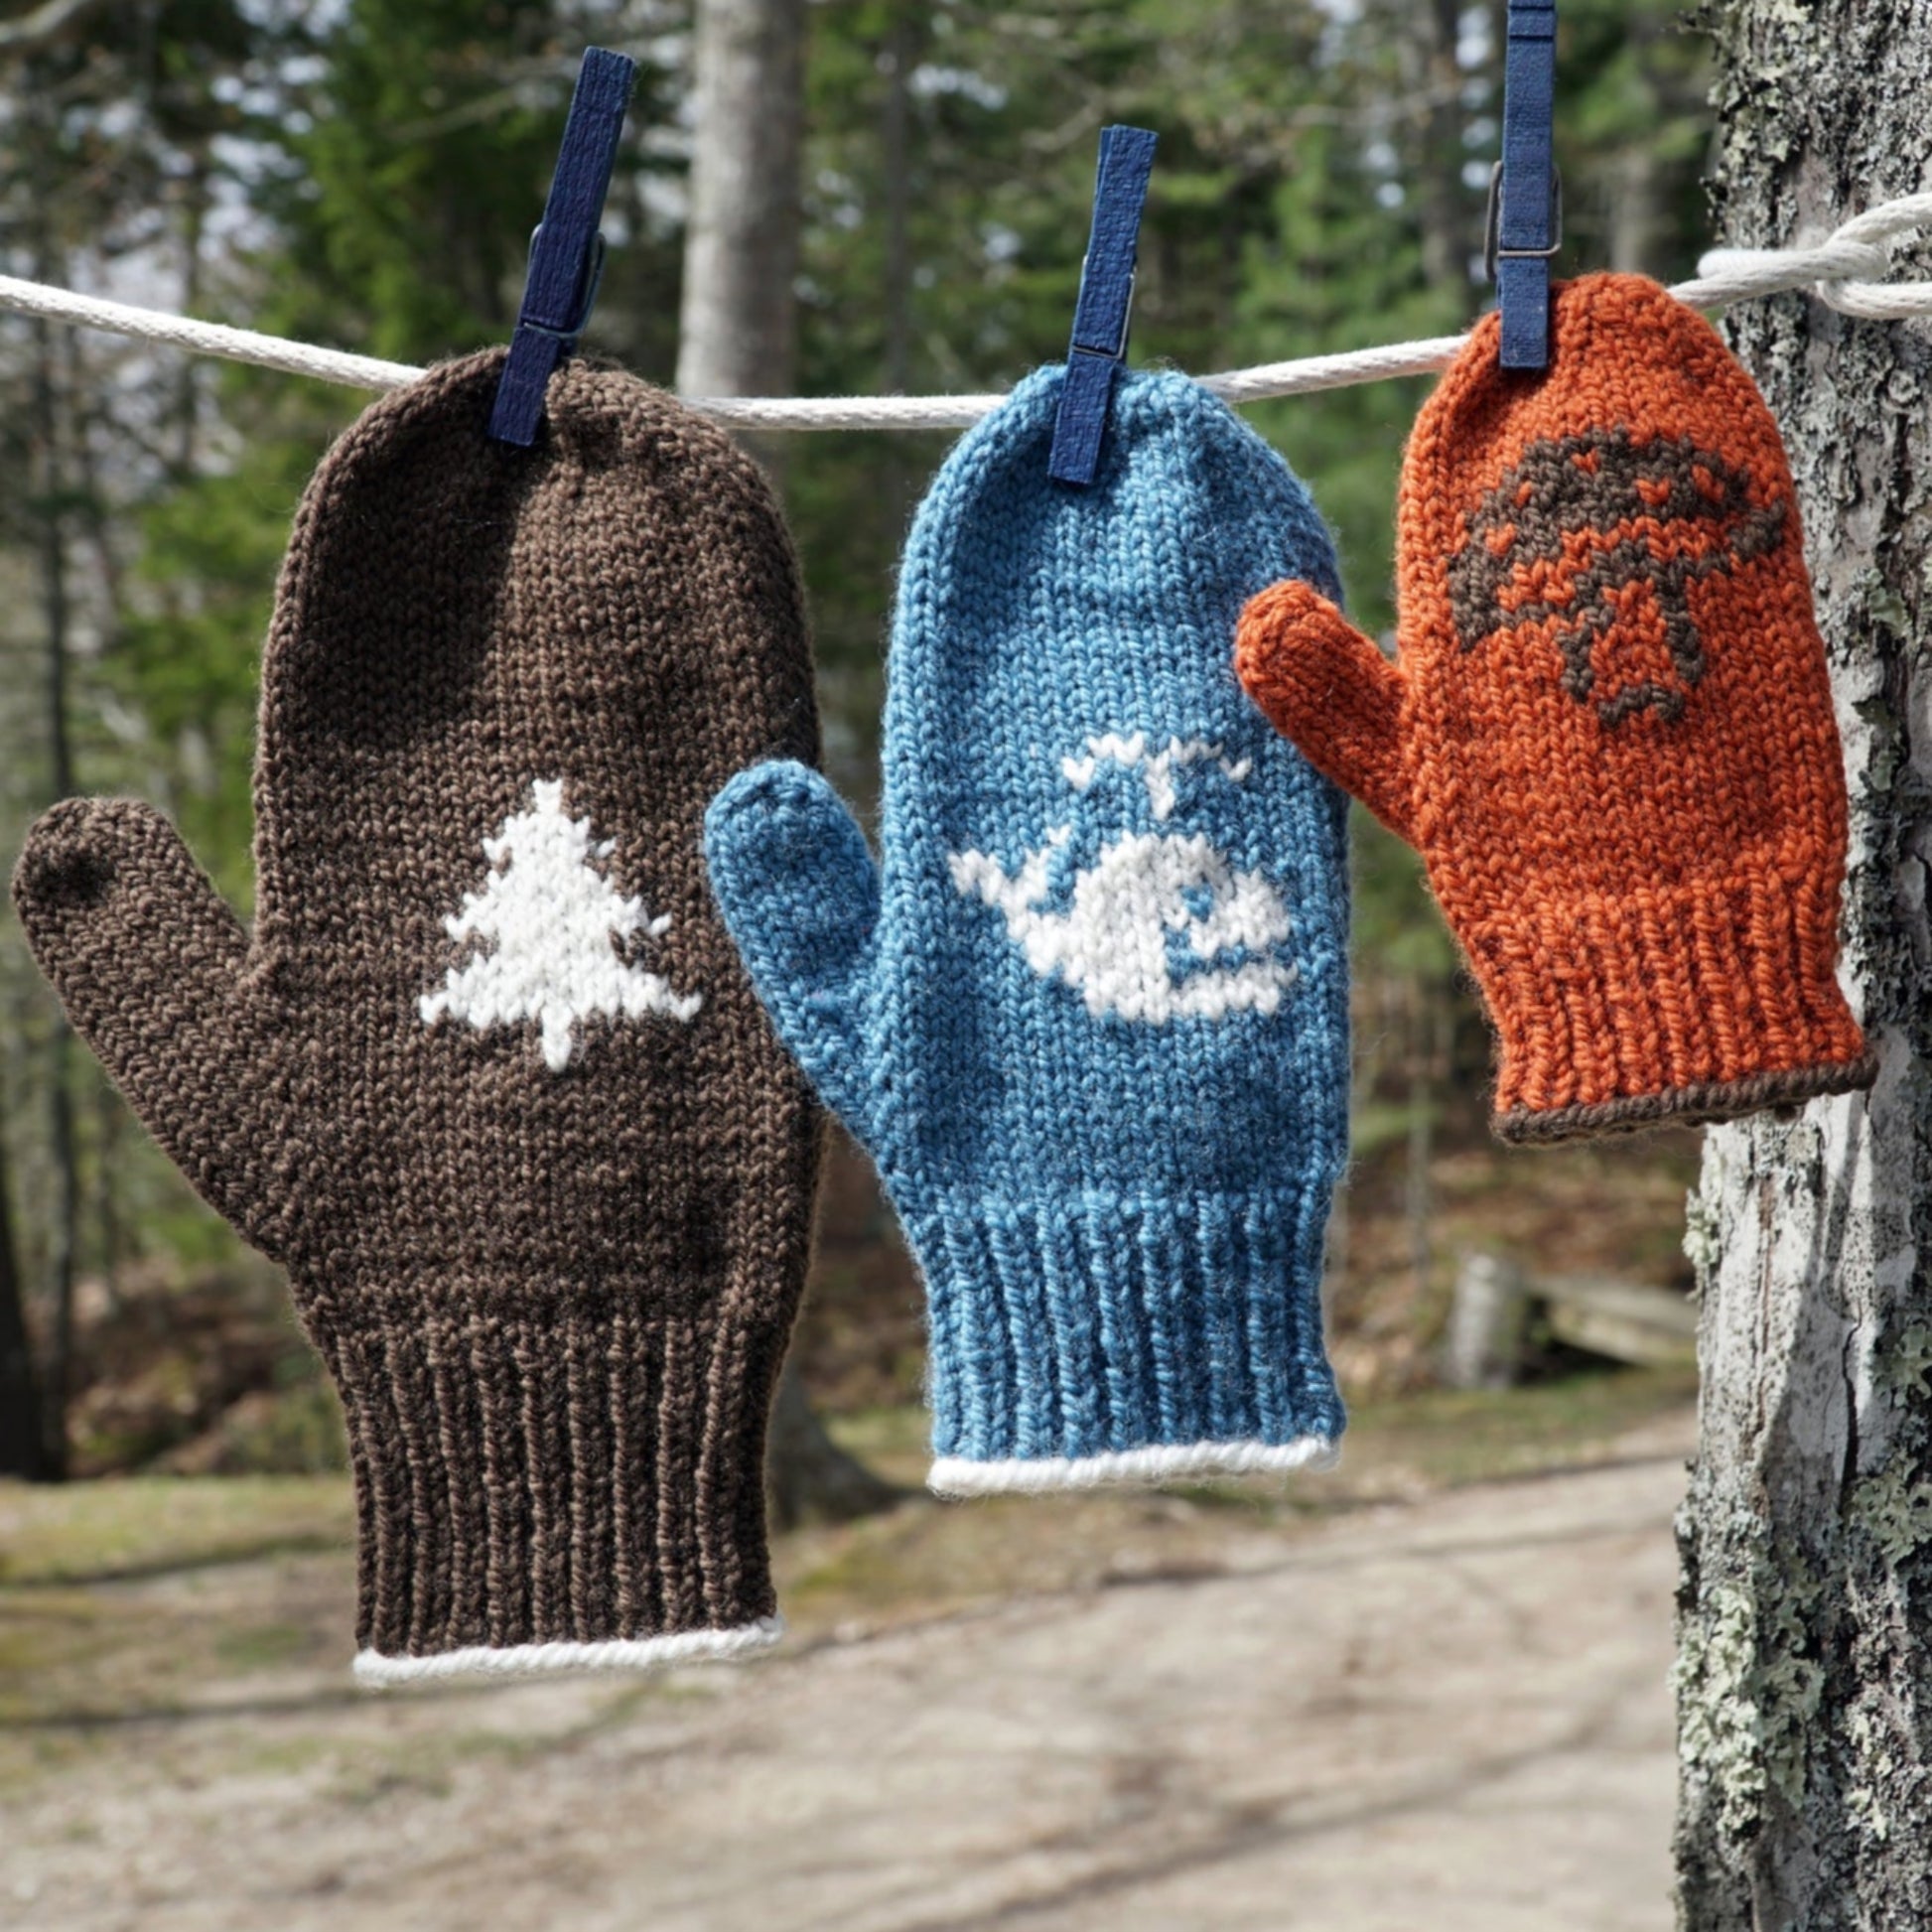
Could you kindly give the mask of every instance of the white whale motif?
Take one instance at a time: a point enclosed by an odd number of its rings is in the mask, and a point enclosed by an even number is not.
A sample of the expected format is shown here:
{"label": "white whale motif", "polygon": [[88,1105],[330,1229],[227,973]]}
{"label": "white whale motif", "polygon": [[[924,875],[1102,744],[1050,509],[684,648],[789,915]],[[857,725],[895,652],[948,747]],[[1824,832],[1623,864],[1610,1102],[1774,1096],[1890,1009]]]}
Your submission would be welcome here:
{"label": "white whale motif", "polygon": [[[1011,874],[994,857],[972,850],[948,856],[955,889],[998,909],[1033,969],[1043,978],[1057,972],[1081,994],[1088,1012],[1159,1026],[1177,1018],[1219,1019],[1246,1009],[1272,1016],[1295,977],[1295,967],[1274,954],[1292,932],[1289,910],[1277,888],[1257,871],[1237,871],[1205,835],[1125,833],[1104,844],[1093,864],[1076,875],[1069,911],[1045,911],[1052,856],[1070,840],[1072,827],[1060,826]],[[1062,763],[1069,782],[1084,792],[1100,757],[1143,765],[1155,816],[1165,821],[1173,808],[1173,765],[1210,758],[1237,784],[1248,776],[1249,760],[1231,764],[1203,741],[1172,741],[1167,751],[1149,755],[1139,733],[1131,739],[1089,739],[1091,758]],[[1173,934],[1202,969],[1175,974]],[[1215,968],[1213,960],[1240,952],[1240,963]]]}
{"label": "white whale motif", "polygon": [[1196,738],[1185,740],[1172,737],[1164,751],[1149,752],[1145,734],[1137,731],[1129,737],[1109,733],[1087,739],[1088,756],[1062,759],[1061,771],[1075,789],[1084,792],[1092,782],[1103,758],[1125,766],[1142,766],[1155,818],[1164,823],[1172,816],[1176,800],[1173,774],[1175,767],[1211,759],[1232,782],[1244,782],[1251,769],[1252,759],[1228,760],[1220,744]]}

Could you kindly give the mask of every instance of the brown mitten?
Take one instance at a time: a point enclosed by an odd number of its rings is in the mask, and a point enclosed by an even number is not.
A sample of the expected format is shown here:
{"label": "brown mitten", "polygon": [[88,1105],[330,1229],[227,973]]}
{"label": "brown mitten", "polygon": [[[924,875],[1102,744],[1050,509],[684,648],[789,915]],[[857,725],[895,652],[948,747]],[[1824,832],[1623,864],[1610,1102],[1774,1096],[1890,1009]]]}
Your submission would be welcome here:
{"label": "brown mitten", "polygon": [[1639,277],[1584,277],[1555,291],[1551,367],[1534,375],[1498,367],[1496,316],[1481,322],[1419,417],[1405,460],[1399,510],[1400,662],[1391,664],[1311,586],[1285,582],[1252,601],[1236,644],[1240,678],[1282,733],[1425,856],[1434,890],[1481,984],[1502,1045],[1493,1123],[1505,1140],[1547,1141],[1676,1120],[1712,1120],[1868,1085],[1876,1069],[1834,976],[1848,806],[1824,651],[1813,618],[1794,488],[1773,421],[1749,379],[1704,319]]}
{"label": "brown mitten", "polygon": [[733,772],[764,757],[813,758],[817,730],[797,570],[763,481],[717,430],[631,377],[570,364],[551,381],[543,441],[524,452],[484,436],[503,353],[449,364],[376,404],[338,442],[311,484],[296,523],[266,653],[256,781],[258,920],[245,935],[164,818],[139,803],[70,799],[35,826],[15,874],[15,899],[40,964],[132,1105],[201,1192],[253,1243],[287,1266],[300,1311],[345,1402],[361,1524],[358,1675],[383,1681],[459,1670],[630,1665],[756,1649],[777,1636],[762,1514],[762,1439],[806,1262],[819,1123],[803,1081],[765,1023],[706,890],[700,847],[703,807]]}

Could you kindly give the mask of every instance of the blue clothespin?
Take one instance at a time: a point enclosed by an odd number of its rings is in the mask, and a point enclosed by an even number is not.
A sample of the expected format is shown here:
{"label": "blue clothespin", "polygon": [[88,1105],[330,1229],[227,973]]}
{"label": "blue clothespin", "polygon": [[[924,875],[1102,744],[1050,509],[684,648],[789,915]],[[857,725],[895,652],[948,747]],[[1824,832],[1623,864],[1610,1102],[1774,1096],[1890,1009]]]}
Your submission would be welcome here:
{"label": "blue clothespin", "polygon": [[1102,130],[1090,242],[1083,268],[1066,370],[1049,461],[1049,476],[1055,480],[1085,487],[1093,482],[1115,379],[1127,347],[1139,230],[1157,140],[1151,131],[1116,124]]}
{"label": "blue clothespin", "polygon": [[1497,287],[1501,316],[1500,366],[1540,370],[1549,364],[1549,261],[1561,249],[1561,186],[1553,156],[1556,15],[1554,0],[1508,0],[1502,158],[1492,173],[1486,242],[1487,268]]}
{"label": "blue clothespin", "polygon": [[626,57],[594,46],[585,52],[542,220],[534,233],[521,308],[493,406],[488,435],[502,442],[526,448],[536,440],[548,380],[561,358],[573,349],[594,305],[603,266],[604,240],[598,229],[635,72],[635,62]]}

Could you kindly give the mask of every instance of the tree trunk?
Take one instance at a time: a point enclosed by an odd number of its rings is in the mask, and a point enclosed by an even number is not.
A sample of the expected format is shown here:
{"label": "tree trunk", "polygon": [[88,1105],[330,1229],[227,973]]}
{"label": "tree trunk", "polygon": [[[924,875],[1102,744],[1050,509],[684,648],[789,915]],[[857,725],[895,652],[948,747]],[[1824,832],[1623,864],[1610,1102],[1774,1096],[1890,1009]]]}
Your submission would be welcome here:
{"label": "tree trunk", "polygon": [[39,1481],[47,1474],[43,1413],[29,1336],[25,1320],[23,1288],[11,1218],[7,1150],[0,1140],[0,1475]]}
{"label": "tree trunk", "polygon": [[697,0],[694,63],[696,133],[691,167],[676,383],[683,395],[749,395],[788,393],[795,364],[794,295],[800,220],[800,159],[803,113],[804,0]]}
{"label": "tree trunk", "polygon": [[1609,267],[1616,272],[1656,274],[1660,245],[1668,236],[1669,226],[1662,204],[1662,164],[1654,150],[1638,142],[1628,147],[1608,172],[1612,188],[1608,240]]}
{"label": "tree trunk", "polygon": [[[1853,818],[1844,971],[1883,1068],[1871,1095],[1815,1103],[1788,1124],[1768,1117],[1711,1132],[1686,1241],[1703,1289],[1701,1447],[1680,1523],[1678,1702],[1682,1789],[1677,1841],[1681,1924],[1692,1932],[1898,1932],[1932,1924],[1932,1016],[1927,882],[1932,846],[1932,346],[1913,325],[1855,322],[1796,294],[1732,310],[1729,337],[1780,420],[1796,475],[1849,771]],[[1921,187],[1932,152],[1932,42],[1919,0],[1724,0],[1704,17],[1719,41],[1720,207],[1727,242],[1767,246],[1820,237],[1852,212]]]}
{"label": "tree trunk", "polygon": [[812,1406],[793,1357],[788,1359],[781,1374],[771,1420],[766,1476],[767,1498],[774,1526],[785,1530],[805,1523],[846,1521],[885,1509],[898,1499],[900,1491],[833,1443]]}
{"label": "tree trunk", "polygon": [[[914,260],[910,219],[915,190],[911,81],[930,35],[929,14],[913,0],[895,0],[883,53],[885,87],[881,116],[883,250],[881,290],[884,313],[884,391],[890,395],[911,392],[914,326]],[[924,480],[902,437],[887,437],[884,494],[894,530],[902,533],[908,525]]]}
{"label": "tree trunk", "polygon": [[1422,268],[1432,290],[1466,298],[1469,286],[1469,263],[1480,242],[1467,217],[1467,191],[1462,183],[1464,110],[1459,94],[1462,77],[1457,56],[1462,12],[1461,0],[1433,0],[1416,14],[1423,47],[1422,83],[1429,100],[1423,114],[1424,159],[1414,184],[1425,209],[1421,238]]}
{"label": "tree trunk", "polygon": [[[69,717],[70,604],[68,593],[65,519],[69,487],[64,461],[52,326],[44,321],[36,323],[37,352],[34,388],[39,501],[41,586],[45,631],[45,704],[52,792],[56,800],[73,795],[75,784]],[[68,1465],[66,1415],[71,1377],[78,1201],[77,1148],[71,1095],[72,1040],[64,1017],[57,1016],[50,1043],[48,1082],[54,1183],[48,1242],[48,1297],[52,1310],[43,1396],[44,1473],[53,1480],[64,1479]],[[59,279],[44,245],[35,263],[43,279]]]}
{"label": "tree trunk", "polygon": [[[804,0],[697,0],[695,43],[696,133],[692,157],[676,382],[682,394],[722,396],[788,393],[795,365],[794,278],[800,220],[800,159],[803,113]],[[851,1517],[885,1505],[897,1492],[834,1444],[812,1408],[793,1360],[787,1360],[776,1393],[766,1481],[774,1521],[782,1528],[812,1519]],[[767,467],[775,467],[776,449],[758,449]]]}

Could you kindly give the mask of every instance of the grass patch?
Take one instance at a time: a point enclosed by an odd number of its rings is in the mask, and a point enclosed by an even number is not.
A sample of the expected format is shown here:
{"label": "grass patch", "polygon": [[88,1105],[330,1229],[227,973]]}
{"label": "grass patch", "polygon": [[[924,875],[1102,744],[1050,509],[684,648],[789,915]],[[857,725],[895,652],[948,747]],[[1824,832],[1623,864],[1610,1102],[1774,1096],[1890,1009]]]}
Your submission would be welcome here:
{"label": "grass patch", "polygon": [[312,1650],[313,1633],[303,1625],[280,1621],[256,1624],[246,1624],[220,1632],[212,1651],[218,1662],[235,1670],[272,1669],[308,1660]]}
{"label": "grass patch", "polygon": [[929,1442],[930,1421],[927,1411],[920,1404],[887,1408],[875,1408],[824,1418],[826,1428],[838,1445],[889,1480],[910,1489],[921,1488],[931,1459]]}
{"label": "grass patch", "polygon": [[0,1588],[107,1582],[300,1552],[351,1548],[354,1535],[353,1501],[346,1475],[220,1478],[129,1477],[61,1485],[0,1484]]}
{"label": "grass patch", "polygon": [[1663,1367],[1581,1373],[1518,1389],[1474,1392],[1440,1390],[1362,1405],[1351,1413],[1337,1485],[1343,1491],[1399,1472],[1427,1490],[1600,1461],[1618,1437],[1691,1404],[1699,1383],[1695,1368]]}

